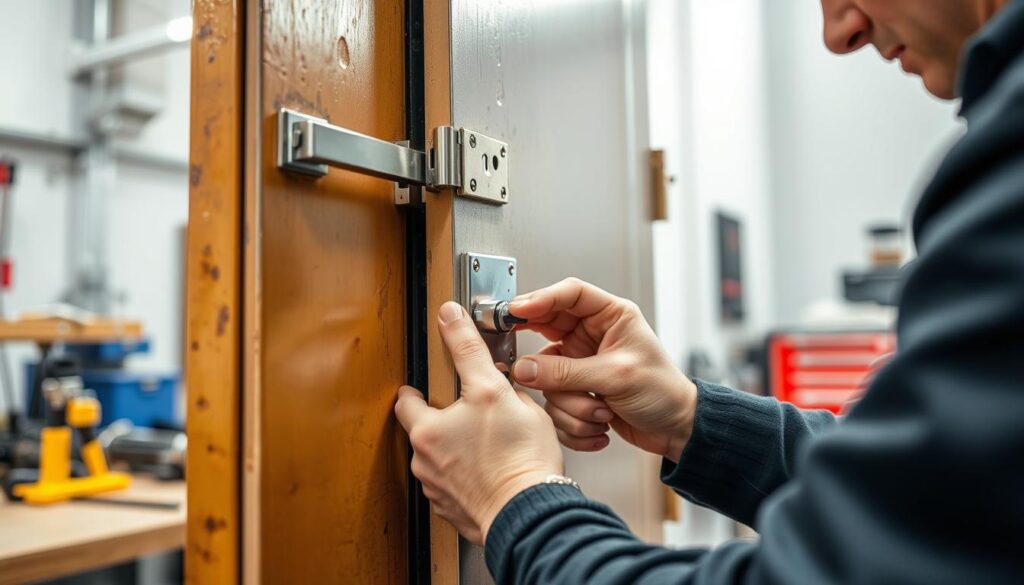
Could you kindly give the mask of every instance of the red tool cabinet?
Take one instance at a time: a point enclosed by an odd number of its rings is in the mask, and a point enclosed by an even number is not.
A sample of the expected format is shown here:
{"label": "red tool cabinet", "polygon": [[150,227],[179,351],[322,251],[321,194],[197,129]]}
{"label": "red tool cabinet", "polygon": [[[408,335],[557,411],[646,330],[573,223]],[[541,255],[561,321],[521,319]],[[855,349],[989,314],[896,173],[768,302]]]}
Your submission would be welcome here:
{"label": "red tool cabinet", "polygon": [[891,331],[801,331],[773,333],[769,336],[767,346],[767,379],[771,394],[778,399],[806,409],[826,409],[838,413],[851,401],[856,399],[862,391],[873,364],[880,358],[895,351],[895,337]]}

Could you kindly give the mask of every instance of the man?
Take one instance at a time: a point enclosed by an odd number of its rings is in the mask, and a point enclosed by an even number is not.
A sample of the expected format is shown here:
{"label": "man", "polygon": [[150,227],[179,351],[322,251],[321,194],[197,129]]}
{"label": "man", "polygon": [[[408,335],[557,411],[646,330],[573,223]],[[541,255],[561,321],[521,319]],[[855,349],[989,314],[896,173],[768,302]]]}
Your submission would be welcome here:
{"label": "man", "polygon": [[[488,565],[497,583],[1024,583],[1024,0],[823,0],[826,45],[836,53],[849,53],[868,44],[922,78],[927,89],[941,98],[960,97],[969,132],[951,151],[919,203],[913,225],[919,259],[908,273],[900,306],[898,355],[876,375],[863,399],[839,425],[829,416],[683,377],[671,363],[635,305],[574,279],[523,296],[511,310],[553,343],[538,355],[520,358],[513,371],[519,384],[545,392],[545,409],[509,385],[493,364],[471,321],[459,306],[449,302],[439,312],[439,327],[462,379],[463,398],[445,410],[430,409],[414,389],[403,387],[395,410],[415,449],[413,468],[434,508],[473,542],[485,543]],[[637,447],[664,457],[662,480],[687,498],[756,527],[760,540],[730,543],[711,551],[674,551],[639,542],[607,507],[589,500],[564,477],[558,441],[572,449],[592,451],[606,447],[609,428]]]}

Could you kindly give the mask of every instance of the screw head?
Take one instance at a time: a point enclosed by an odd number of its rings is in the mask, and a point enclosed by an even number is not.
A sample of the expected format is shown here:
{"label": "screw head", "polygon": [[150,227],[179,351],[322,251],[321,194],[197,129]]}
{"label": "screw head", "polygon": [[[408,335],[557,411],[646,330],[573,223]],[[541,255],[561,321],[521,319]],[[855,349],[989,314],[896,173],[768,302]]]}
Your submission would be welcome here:
{"label": "screw head", "polygon": [[509,360],[510,362],[514,362],[516,360],[516,356],[515,352],[510,352],[509,355]]}
{"label": "screw head", "polygon": [[477,140],[475,135],[471,134],[469,138],[469,143],[472,148],[475,148],[477,144]]}
{"label": "screw head", "polygon": [[507,197],[507,191],[505,187],[502,187],[501,190],[501,197],[504,199],[508,198]]}
{"label": "screw head", "polygon": [[477,189],[477,182],[475,179],[471,179],[470,186],[471,191],[476,191]]}
{"label": "screw head", "polygon": [[502,147],[500,151],[500,156],[503,158],[507,157],[506,156],[506,148],[504,147]]}
{"label": "screw head", "polygon": [[481,267],[479,259],[474,259],[472,265],[473,271],[475,272],[479,272]]}
{"label": "screw head", "polygon": [[514,275],[515,273],[515,265],[511,263],[508,266],[508,271],[509,275]]}

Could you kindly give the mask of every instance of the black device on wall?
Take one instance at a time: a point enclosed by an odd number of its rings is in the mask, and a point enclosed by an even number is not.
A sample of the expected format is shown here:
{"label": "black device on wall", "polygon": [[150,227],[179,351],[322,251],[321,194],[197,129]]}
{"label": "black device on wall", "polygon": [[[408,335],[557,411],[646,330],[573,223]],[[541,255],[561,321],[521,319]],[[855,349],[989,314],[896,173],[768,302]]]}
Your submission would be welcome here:
{"label": "black device on wall", "polygon": [[719,291],[722,322],[731,324],[742,323],[745,315],[742,270],[742,227],[739,219],[718,211],[716,216],[719,257]]}

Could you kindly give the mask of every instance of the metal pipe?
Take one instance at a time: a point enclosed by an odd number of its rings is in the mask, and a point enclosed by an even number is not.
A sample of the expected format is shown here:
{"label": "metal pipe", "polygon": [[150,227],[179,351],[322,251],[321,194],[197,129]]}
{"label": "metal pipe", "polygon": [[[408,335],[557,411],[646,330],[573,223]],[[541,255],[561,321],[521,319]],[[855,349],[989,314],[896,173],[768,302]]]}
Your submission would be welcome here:
{"label": "metal pipe", "polygon": [[[86,140],[70,137],[66,137],[8,129],[0,128],[0,144],[5,143],[23,147],[37,149],[72,157],[76,157],[86,151],[89,146]],[[122,147],[115,147],[113,151],[114,158],[120,162],[177,172],[187,172],[189,161],[154,153],[148,153]]]}
{"label": "metal pipe", "polygon": [[187,46],[191,36],[191,18],[175,19],[165,24],[151,27],[104,41],[100,41],[72,53],[72,62],[70,68],[70,75],[75,78],[99,70],[103,70],[148,55],[174,48]]}
{"label": "metal pipe", "polygon": [[11,129],[0,129],[0,142],[13,144],[26,147],[47,150],[73,156],[78,154],[86,148],[86,143],[82,140],[45,134],[28,132]]}

